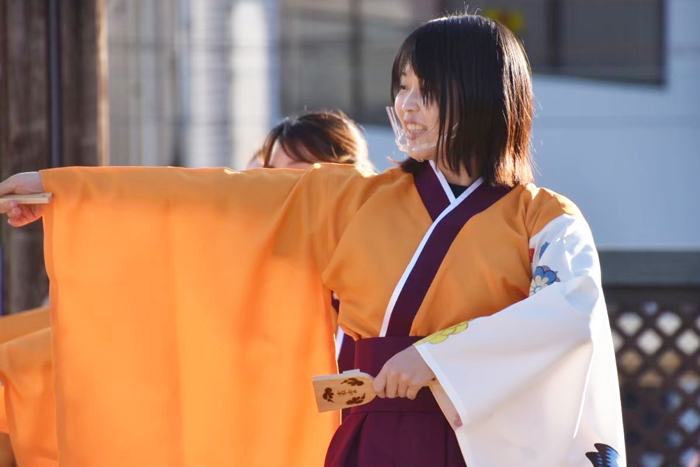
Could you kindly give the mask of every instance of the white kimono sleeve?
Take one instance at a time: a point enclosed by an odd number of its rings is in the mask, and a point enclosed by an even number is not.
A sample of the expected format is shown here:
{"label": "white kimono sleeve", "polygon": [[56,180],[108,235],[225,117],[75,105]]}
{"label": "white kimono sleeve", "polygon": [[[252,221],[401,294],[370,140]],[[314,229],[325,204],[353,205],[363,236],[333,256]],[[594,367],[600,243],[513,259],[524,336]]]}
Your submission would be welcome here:
{"label": "white kimono sleeve", "polygon": [[[455,431],[468,467],[495,466],[625,466],[625,451],[620,399],[615,357],[607,311],[602,292],[598,257],[589,227],[581,217],[561,215],[531,239],[533,277],[529,297],[491,316],[477,319],[426,338],[416,347],[440,382],[431,389]],[[456,412],[462,420],[462,427],[454,426]]]}

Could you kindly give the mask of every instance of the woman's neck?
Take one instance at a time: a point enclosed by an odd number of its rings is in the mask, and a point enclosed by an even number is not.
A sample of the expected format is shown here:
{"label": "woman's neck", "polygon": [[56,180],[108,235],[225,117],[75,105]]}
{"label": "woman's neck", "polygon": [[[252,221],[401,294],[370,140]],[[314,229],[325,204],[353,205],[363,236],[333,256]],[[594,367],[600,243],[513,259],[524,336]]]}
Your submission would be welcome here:
{"label": "woman's neck", "polygon": [[479,176],[471,176],[465,169],[459,174],[455,173],[441,163],[443,162],[438,162],[437,164],[440,170],[443,174],[448,182],[455,185],[470,186]]}

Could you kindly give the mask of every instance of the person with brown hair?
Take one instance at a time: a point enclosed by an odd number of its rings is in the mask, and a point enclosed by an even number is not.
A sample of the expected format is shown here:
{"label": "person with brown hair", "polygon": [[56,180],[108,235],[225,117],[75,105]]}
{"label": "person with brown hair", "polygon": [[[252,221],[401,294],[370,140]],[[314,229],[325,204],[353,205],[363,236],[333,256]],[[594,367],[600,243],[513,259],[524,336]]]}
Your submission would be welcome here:
{"label": "person with brown hair", "polygon": [[[0,184],[0,194],[52,192],[59,201],[50,213],[48,235],[70,228],[73,236],[115,233],[113,249],[90,253],[78,238],[56,245],[51,270],[52,283],[73,285],[61,295],[72,307],[51,304],[61,321],[53,346],[71,349],[60,354],[62,368],[74,376],[55,379],[73,413],[63,423],[77,433],[90,432],[90,446],[74,443],[75,458],[110,459],[125,455],[112,446],[110,435],[131,446],[131,454],[154,455],[153,447],[118,423],[128,415],[109,411],[116,404],[142,416],[142,429],[158,441],[163,457],[182,451],[203,465],[215,454],[234,463],[256,446],[255,456],[287,453],[286,464],[310,465],[299,461],[326,432],[306,417],[312,408],[303,391],[308,390],[311,357],[329,363],[306,329],[316,329],[332,289],[343,303],[338,322],[357,343],[355,366],[374,377],[375,400],[353,399],[351,414],[335,433],[326,456],[326,465],[576,466],[625,464],[625,448],[613,345],[592,233],[580,212],[566,197],[533,185],[529,143],[533,113],[531,72],[523,47],[510,30],[477,14],[438,18],[417,28],[402,44],[393,66],[391,115],[398,147],[411,157],[400,166],[370,177],[344,165],[320,164],[305,171],[254,171],[163,169],[71,168],[16,175]],[[158,381],[139,373],[139,391],[111,391],[102,398],[80,398],[82,388],[114,387],[120,379],[99,367],[117,341],[130,351],[119,353],[120,369],[142,368],[151,354],[166,355],[171,342],[179,352],[174,364],[158,360]],[[179,422],[173,435],[155,422],[169,412],[149,403],[149,396],[174,386],[171,407],[186,407],[192,419]],[[149,285],[125,292],[117,273],[128,269],[159,280],[158,297]],[[14,227],[39,219],[43,211],[8,202],[0,204]],[[128,337],[110,333],[110,342],[84,338],[79,331],[87,314],[93,327],[129,329]],[[202,339],[203,332],[232,333],[247,352],[235,352],[235,359],[215,353],[228,339]],[[303,310],[285,308],[268,292],[290,289],[290,279],[306,306]],[[188,306],[177,317],[191,324],[167,333],[158,328],[181,296]],[[80,294],[80,284],[91,284],[110,297],[101,313],[94,313],[88,293]],[[236,251],[235,276],[218,257],[233,242],[247,247]],[[234,434],[221,444],[196,435],[210,425]],[[190,383],[191,378],[218,375],[215,396]],[[243,315],[248,328],[194,326],[190,323],[226,322]],[[159,253],[153,258],[125,258],[118,248]],[[99,260],[99,276],[78,273]],[[298,353],[276,343],[288,338],[299,344]],[[241,379],[225,378],[247,368],[257,371]],[[289,275],[291,265],[304,269],[303,280]],[[135,315],[150,318],[142,327],[130,326]],[[206,372],[196,365],[206,352]],[[206,306],[198,307],[196,297],[206,297]],[[164,344],[147,339],[157,333]],[[178,293],[162,297],[171,287]]]}
{"label": "person with brown hair", "polygon": [[261,149],[254,157],[255,165],[265,168],[290,168],[307,169],[315,163],[335,163],[352,165],[369,172],[375,172],[369,160],[367,143],[356,123],[345,115],[342,111],[308,111],[297,116],[287,117],[270,131]]}

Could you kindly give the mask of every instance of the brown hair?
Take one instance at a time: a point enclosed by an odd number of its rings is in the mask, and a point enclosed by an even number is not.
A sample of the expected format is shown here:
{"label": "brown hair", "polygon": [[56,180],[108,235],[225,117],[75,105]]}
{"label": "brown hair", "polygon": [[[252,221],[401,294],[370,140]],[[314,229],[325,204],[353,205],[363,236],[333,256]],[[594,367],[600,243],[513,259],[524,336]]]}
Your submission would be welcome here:
{"label": "brown hair", "polygon": [[362,166],[369,170],[373,170],[368,157],[368,150],[366,141],[357,125],[341,111],[315,111],[306,113],[293,117],[287,117],[270,131],[261,149],[256,155],[262,166],[267,168],[271,167],[272,154],[275,143],[279,144],[292,160],[311,163],[320,162],[348,164]]}
{"label": "brown hair", "polygon": [[[487,184],[512,186],[533,181],[530,148],[530,139],[533,115],[533,98],[530,66],[525,52],[520,42],[507,28],[494,21],[478,15],[455,15],[434,20],[422,25],[409,35],[400,48],[393,63],[391,89],[394,100],[400,85],[401,75],[409,66],[419,79],[424,100],[439,105],[439,134],[444,136],[438,140],[437,155],[450,170],[460,174],[463,169],[471,175],[481,175]],[[415,171],[419,163],[410,158],[401,165],[408,172]]]}

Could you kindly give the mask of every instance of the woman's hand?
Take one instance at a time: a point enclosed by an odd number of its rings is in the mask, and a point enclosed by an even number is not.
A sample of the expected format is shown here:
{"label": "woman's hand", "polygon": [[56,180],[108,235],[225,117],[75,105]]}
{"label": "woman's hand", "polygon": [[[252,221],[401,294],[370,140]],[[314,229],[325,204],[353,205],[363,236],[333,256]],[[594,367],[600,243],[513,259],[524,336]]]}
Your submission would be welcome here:
{"label": "woman's hand", "polygon": [[[8,214],[8,224],[14,227],[20,227],[26,225],[39,219],[43,216],[44,210],[44,205],[36,204],[20,204],[14,201],[10,201],[4,202],[0,201],[0,214]],[[44,192],[40,175],[37,171],[17,174],[0,183],[0,196],[18,194],[16,195],[35,194]]]}
{"label": "woman's hand", "polygon": [[410,347],[400,352],[386,362],[382,369],[374,381],[374,389],[379,397],[384,398],[406,397],[412,400],[416,398],[418,391],[435,379],[435,375],[414,346]]}

